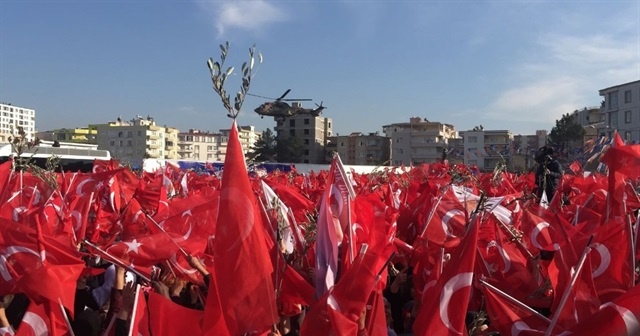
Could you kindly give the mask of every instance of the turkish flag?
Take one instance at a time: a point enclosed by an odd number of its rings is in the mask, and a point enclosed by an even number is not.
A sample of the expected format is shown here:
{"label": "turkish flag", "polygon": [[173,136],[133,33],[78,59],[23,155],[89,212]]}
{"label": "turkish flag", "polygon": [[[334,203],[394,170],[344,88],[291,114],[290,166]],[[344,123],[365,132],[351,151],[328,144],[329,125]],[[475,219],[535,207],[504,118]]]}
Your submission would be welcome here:
{"label": "turkish flag", "polygon": [[[39,304],[50,301],[56,304],[60,302],[73,314],[76,283],[85,266],[74,247],[70,245],[69,240],[65,243],[50,236],[39,236],[36,231],[26,227],[0,221],[0,230],[2,234],[0,238],[0,295],[23,292],[33,301]],[[50,284],[43,287],[43,283]]]}
{"label": "turkish flag", "polygon": [[[175,254],[178,252],[178,246],[172,240],[172,236],[162,233],[158,233],[137,238],[127,241],[118,242],[105,249],[108,253],[131,267],[136,268],[147,276],[151,275],[146,273],[146,269],[171,258]],[[109,260],[109,256],[104,256],[105,259]]]}
{"label": "turkish flag", "polygon": [[147,308],[147,301],[145,298],[144,291],[142,290],[140,285],[137,285],[135,297],[134,306],[132,310],[132,316],[130,316],[130,328],[131,330],[130,335],[143,336],[151,336],[149,329],[149,311]]}
{"label": "turkish flag", "polygon": [[365,307],[377,279],[376,275],[384,263],[384,256],[372,251],[368,251],[358,255],[351,266],[343,275],[338,283],[323,295],[316,303],[312,305],[303,322],[301,329],[301,335],[328,335],[332,332],[337,335],[355,335],[357,331],[357,321]]}
{"label": "turkish flag", "polygon": [[213,243],[214,268],[219,297],[227,327],[233,335],[266,330],[278,320],[274,287],[271,276],[273,268],[266,244],[265,229],[249,179],[242,149],[238,135],[236,122],[234,121],[231,128],[225,161],[220,194],[219,208],[224,209],[217,218],[215,239]]}
{"label": "turkish flag", "polygon": [[16,333],[16,336],[40,336],[49,335],[53,336],[58,335],[68,335],[70,331],[64,317],[62,309],[58,304],[52,303],[47,303],[39,305],[31,302],[20,324]]}
{"label": "turkish flag", "polygon": [[161,295],[150,291],[147,306],[149,323],[152,335],[202,335],[202,323],[204,316],[204,312],[199,310],[190,309],[179,305],[173,302],[169,299]]}
{"label": "turkish flag", "polygon": [[543,336],[548,328],[550,323],[549,320],[520,307],[493,292],[493,290],[485,286],[481,286],[485,301],[487,311],[492,326],[499,331],[501,335]]}
{"label": "turkish flag", "polygon": [[[298,305],[303,306],[309,306],[316,302],[315,297],[315,290],[303,277],[290,266],[286,264],[286,268],[282,278],[281,291],[279,297],[279,301],[285,306],[289,307]],[[286,314],[284,315],[291,316],[296,314]]]}
{"label": "turkish flag", "polygon": [[611,302],[606,303],[601,306],[598,312],[573,327],[569,331],[574,335],[598,335],[635,336],[640,334],[640,323],[638,322],[640,318],[640,284],[636,286]]}
{"label": "turkish flag", "polygon": [[451,255],[451,259],[445,266],[442,274],[434,286],[427,289],[422,296],[430,299],[421,301],[416,319],[413,326],[415,336],[438,335],[461,335],[466,333],[465,319],[467,309],[471,295],[471,287],[473,278],[480,222],[479,217],[475,217],[472,221],[468,232],[458,247]]}

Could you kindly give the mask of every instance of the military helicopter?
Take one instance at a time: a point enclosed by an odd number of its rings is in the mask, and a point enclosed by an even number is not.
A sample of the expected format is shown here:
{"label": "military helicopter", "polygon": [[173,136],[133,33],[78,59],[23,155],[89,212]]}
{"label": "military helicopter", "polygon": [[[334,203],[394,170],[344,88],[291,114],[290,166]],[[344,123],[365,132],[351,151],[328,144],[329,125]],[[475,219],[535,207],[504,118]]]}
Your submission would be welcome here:
{"label": "military helicopter", "polygon": [[262,104],[257,108],[254,111],[262,117],[266,116],[270,116],[278,118],[285,118],[300,114],[306,114],[314,116],[318,116],[326,107],[321,104],[320,105],[316,104],[317,108],[315,109],[304,108],[298,105],[293,106],[286,102],[312,101],[309,99],[284,99],[292,89],[288,89],[278,98],[272,98],[251,94],[247,94],[259,98],[274,100],[271,102],[267,102]]}

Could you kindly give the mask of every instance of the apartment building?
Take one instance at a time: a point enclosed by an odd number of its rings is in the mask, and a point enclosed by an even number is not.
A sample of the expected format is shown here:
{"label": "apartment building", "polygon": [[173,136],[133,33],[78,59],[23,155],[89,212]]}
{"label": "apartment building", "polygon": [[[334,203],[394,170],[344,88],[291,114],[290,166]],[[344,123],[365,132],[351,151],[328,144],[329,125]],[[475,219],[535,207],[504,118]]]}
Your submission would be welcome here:
{"label": "apartment building", "polygon": [[309,163],[318,164],[325,163],[327,155],[325,148],[328,137],[332,136],[332,119],[320,116],[304,115],[295,115],[287,118],[276,118],[276,125],[275,129],[277,138],[288,138],[292,136],[301,139],[303,144],[303,148],[302,163]]}
{"label": "apartment building", "polygon": [[598,134],[610,137],[615,133],[616,129],[625,142],[636,143],[640,142],[640,80],[609,87],[599,90],[599,95],[604,98],[600,109],[603,116],[603,123],[597,126]]}
{"label": "apartment building", "polygon": [[572,114],[574,120],[584,128],[585,134],[580,144],[576,144],[576,146],[582,147],[587,141],[596,139],[599,136],[598,129],[606,126],[605,123],[605,116],[602,111],[600,107],[596,106],[594,107],[585,107],[579,110],[575,110]]}
{"label": "apartment building", "polygon": [[380,165],[384,164],[388,165],[390,160],[391,142],[390,138],[382,136],[377,133],[372,133],[364,134],[359,132],[355,132],[345,136],[333,136],[327,138],[327,147],[328,151],[336,151],[340,156],[343,164],[352,165]]}
{"label": "apartment building", "polygon": [[535,155],[538,149],[546,145],[548,136],[547,130],[537,130],[535,134],[531,135],[523,135],[519,134],[513,136],[513,141],[510,147],[509,168],[514,171],[526,171],[532,168],[535,164]]}
{"label": "apartment building", "polygon": [[89,128],[95,128],[97,131],[97,143],[99,149],[109,150],[112,156],[126,163],[130,163],[134,165],[141,164],[144,158],[167,159],[178,159],[178,129],[176,128],[157,125],[153,118],[139,116],[129,121],[125,121],[120,118],[115,121],[104,124],[89,125]]}
{"label": "apartment building", "polygon": [[[238,126],[238,134],[240,142],[242,146],[245,157],[250,152],[251,152],[256,142],[261,136],[262,132],[256,131],[254,126]],[[218,131],[224,138],[228,138],[230,133],[230,129],[222,129]]]}
{"label": "apartment building", "polygon": [[448,139],[448,144],[446,158],[450,164],[460,164],[464,163],[464,142],[462,138],[458,137],[459,138],[452,138]]}
{"label": "apartment building", "polygon": [[224,161],[226,154],[228,139],[228,137],[218,133],[212,133],[194,129],[190,129],[189,132],[183,132],[178,134],[178,153],[179,159],[185,160],[204,161],[211,162]]}
{"label": "apartment building", "polygon": [[97,144],[97,134],[98,132],[96,128],[84,127],[77,128],[69,128],[55,129],[51,132],[52,136],[52,140],[62,142],[76,143],[89,144]]}
{"label": "apartment building", "polygon": [[4,103],[0,102],[0,143],[7,143],[10,137],[17,135],[18,131],[18,127],[22,127],[28,140],[35,140],[35,110],[23,107],[15,106],[10,103]]}
{"label": "apartment building", "polygon": [[489,171],[494,169],[498,163],[504,160],[508,161],[510,154],[510,150],[514,137],[511,131],[507,130],[486,130],[481,126],[468,131],[460,132],[460,135],[463,140],[464,146],[464,163],[468,165],[474,165],[482,170]]}
{"label": "apartment building", "polygon": [[409,122],[397,123],[383,126],[383,131],[385,135],[391,139],[391,160],[393,165],[406,165],[426,163],[434,163],[442,160],[443,152],[448,150],[448,140],[458,137],[453,125],[437,122],[431,122],[426,119],[418,117],[412,117]]}

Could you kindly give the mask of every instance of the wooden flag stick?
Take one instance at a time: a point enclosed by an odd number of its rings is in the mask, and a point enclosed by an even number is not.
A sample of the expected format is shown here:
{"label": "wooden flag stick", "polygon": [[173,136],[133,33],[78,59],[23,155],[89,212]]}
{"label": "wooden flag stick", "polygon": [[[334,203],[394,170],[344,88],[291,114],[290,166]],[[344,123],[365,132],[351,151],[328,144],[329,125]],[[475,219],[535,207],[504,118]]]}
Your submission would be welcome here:
{"label": "wooden flag stick", "polygon": [[144,211],[145,215],[159,230],[170,238],[171,242],[175,244],[178,248],[179,250],[187,260],[190,256],[174,239],[174,238],[169,235],[164,228],[161,227],[151,216],[148,212]]}
{"label": "wooden flag stick", "polygon": [[571,290],[575,284],[576,281],[581,272],[585,262],[587,256],[591,249],[590,245],[593,239],[593,234],[589,240],[574,271],[569,283],[554,314],[553,318],[547,330],[546,331],[545,336],[550,336],[560,316],[560,314],[569,297]]}
{"label": "wooden flag stick", "polygon": [[129,271],[133,272],[147,282],[152,282],[149,278],[142,274],[137,270],[129,265],[128,265],[116,257],[107,252],[108,251],[103,250],[96,245],[85,239],[83,243],[98,251],[103,255],[110,259],[108,260],[120,267],[126,268]]}
{"label": "wooden flag stick", "polygon": [[479,283],[486,287],[488,289],[492,291],[510,302],[515,305],[519,308],[524,310],[532,314],[550,323],[552,322],[548,318],[536,311],[531,308],[522,302],[504,292],[483,280],[484,279],[479,279]]}

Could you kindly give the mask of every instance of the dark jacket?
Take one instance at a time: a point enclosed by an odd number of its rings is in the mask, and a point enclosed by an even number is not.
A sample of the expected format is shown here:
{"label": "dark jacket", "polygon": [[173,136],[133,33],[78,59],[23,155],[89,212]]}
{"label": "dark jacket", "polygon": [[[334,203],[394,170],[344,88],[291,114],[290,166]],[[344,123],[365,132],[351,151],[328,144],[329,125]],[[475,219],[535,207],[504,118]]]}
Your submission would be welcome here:
{"label": "dark jacket", "polygon": [[536,172],[536,196],[541,199],[543,190],[546,192],[547,198],[550,202],[553,197],[563,174],[563,170],[560,163],[553,157],[548,155],[538,160]]}

